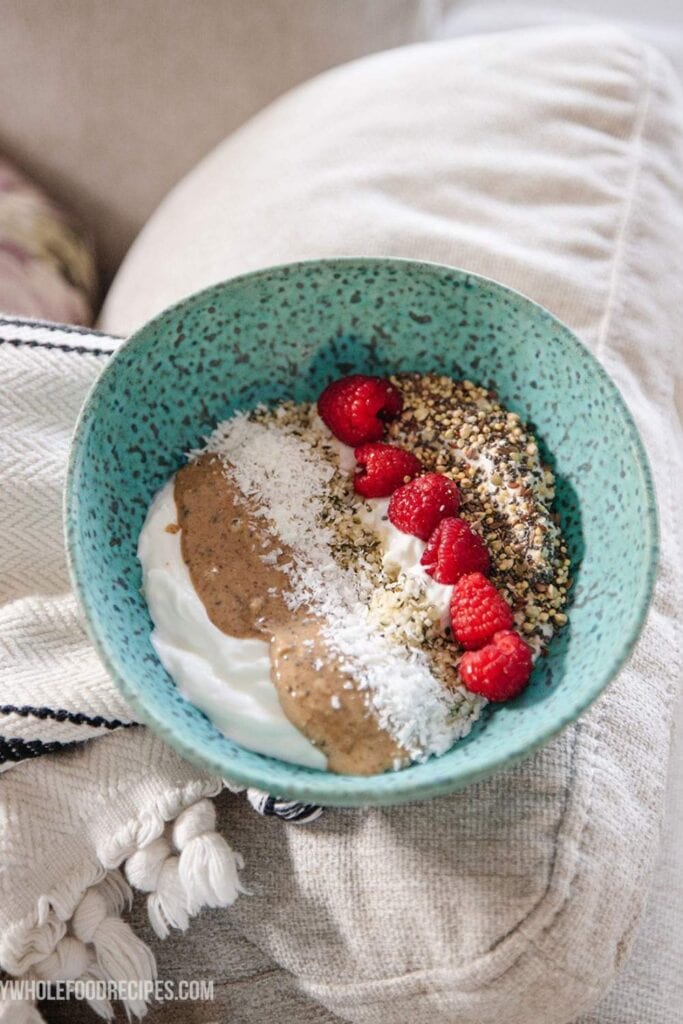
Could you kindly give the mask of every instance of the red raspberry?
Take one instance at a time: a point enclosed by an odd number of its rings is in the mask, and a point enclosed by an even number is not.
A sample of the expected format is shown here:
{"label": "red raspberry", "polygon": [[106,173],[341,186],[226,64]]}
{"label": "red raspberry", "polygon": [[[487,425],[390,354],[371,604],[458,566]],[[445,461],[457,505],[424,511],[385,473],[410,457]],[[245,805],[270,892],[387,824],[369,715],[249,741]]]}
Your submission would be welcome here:
{"label": "red raspberry", "polygon": [[484,646],[498,631],[510,629],[513,624],[512,612],[506,601],[498,591],[481,572],[474,572],[462,577],[455,585],[450,604],[451,623],[455,639],[466,649],[474,649]]}
{"label": "red raspberry", "polygon": [[455,515],[459,509],[460,497],[457,485],[447,477],[438,473],[428,473],[400,487],[392,494],[388,510],[388,518],[397,529],[426,541],[443,518]]}
{"label": "red raspberry", "polygon": [[391,495],[395,489],[420,472],[421,464],[417,457],[400,447],[385,443],[373,442],[355,448],[355,457],[360,467],[354,479],[354,488],[357,493],[367,498],[379,498]]}
{"label": "red raspberry", "polygon": [[461,680],[468,690],[483,696],[492,701],[499,702],[506,701],[516,696],[527,686],[532,670],[532,654],[530,648],[514,630],[504,630],[495,633],[491,643],[480,650],[467,652],[463,655],[458,667]]}
{"label": "red raspberry", "polygon": [[421,561],[426,571],[437,582],[444,584],[453,584],[464,575],[475,572],[487,573],[490,567],[488,551],[482,538],[474,532],[468,523],[463,519],[450,517],[442,520],[430,537]]}
{"label": "red raspberry", "polygon": [[394,418],[401,413],[403,402],[402,395],[387,379],[355,374],[337,380],[328,385],[319,397],[317,405],[320,417],[333,434],[346,445],[354,446],[380,439],[383,435],[386,421]]}

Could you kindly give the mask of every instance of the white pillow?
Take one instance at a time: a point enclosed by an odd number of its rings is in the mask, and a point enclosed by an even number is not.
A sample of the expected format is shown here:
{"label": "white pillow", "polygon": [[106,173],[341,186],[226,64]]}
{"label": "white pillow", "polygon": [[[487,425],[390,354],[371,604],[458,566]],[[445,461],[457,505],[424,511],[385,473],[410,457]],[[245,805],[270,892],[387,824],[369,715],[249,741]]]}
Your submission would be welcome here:
{"label": "white pillow", "polygon": [[554,743],[522,765],[445,799],[409,807],[363,812],[329,812],[316,829],[287,832],[286,844],[261,828],[244,831],[243,853],[264,864],[264,846],[271,845],[270,875],[249,880],[269,899],[239,901],[231,914],[246,936],[297,977],[303,990],[342,1018],[362,1024],[563,1024],[597,1002],[626,958],[647,892],[657,847],[675,687],[682,670],[675,623],[682,601],[680,581],[680,443],[672,396],[681,381],[678,356],[683,270],[683,152],[680,97],[667,66],[655,53],[615,29],[519,31],[389,52],[327,73],[275,103],[224,143],[172,192],[132,248],[109,294],[102,317],[103,328],[124,334],[181,296],[225,277],[269,264],[315,256],[365,253],[415,257],[459,265],[502,280],[537,299],[579,332],[617,380],[639,423],[651,457],[659,493],[662,533],[662,568],[652,611],[636,653],[598,705]]}

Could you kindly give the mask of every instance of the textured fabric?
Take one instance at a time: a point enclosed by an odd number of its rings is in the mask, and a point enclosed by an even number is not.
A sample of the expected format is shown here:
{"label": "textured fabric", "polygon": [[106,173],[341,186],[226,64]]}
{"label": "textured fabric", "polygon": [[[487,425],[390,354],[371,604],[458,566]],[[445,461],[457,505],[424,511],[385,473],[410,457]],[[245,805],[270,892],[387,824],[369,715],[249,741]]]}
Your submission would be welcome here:
{"label": "textured fabric", "polygon": [[[204,911],[191,929],[159,943],[148,923],[144,899],[136,896],[130,919],[134,932],[156,948],[159,978],[211,978],[214,982],[214,1000],[198,1003],[168,1003],[151,1007],[145,1024],[205,1024],[209,1021],[224,1021],[236,1024],[331,1024],[340,1020],[300,990],[294,977],[244,936],[232,912]],[[683,978],[680,969],[680,944],[674,941],[683,919],[683,890],[680,883],[680,851],[683,847],[682,818],[669,813],[667,866],[659,865],[649,907],[634,947],[616,986],[595,1010],[577,1020],[575,1024],[678,1024],[683,1016]],[[252,834],[248,811],[225,793],[216,798],[219,830],[225,834],[236,833],[275,861],[272,871],[272,886],[282,898],[296,900],[296,883],[286,847],[272,843],[271,834],[254,821]],[[43,1016],[52,1024],[90,1023],[93,1017],[67,1001],[59,1006],[43,1004]],[[683,736],[678,737],[673,766],[680,782],[669,791],[669,812],[683,806]],[[254,872],[257,886],[251,902],[242,909],[258,915],[271,895],[270,883]],[[317,923],[316,907],[309,905],[308,913],[311,942],[315,942]],[[678,721],[683,722],[683,692],[679,701]],[[546,1018],[529,1020],[525,1024],[547,1024]],[[337,829],[346,828],[341,813]],[[121,1012],[116,1021],[124,1024],[125,1016]],[[644,982],[642,974],[649,969]]]}
{"label": "textured fabric", "polygon": [[[190,916],[204,905],[227,906],[238,896],[240,859],[214,831],[215,810],[207,799],[220,791],[223,782],[186,764],[157,737],[138,726],[87,641],[67,575],[62,535],[61,502],[69,441],[80,405],[116,341],[110,338],[44,325],[0,322],[0,676],[2,683],[0,718],[0,858],[0,968],[16,975],[58,980],[92,977],[149,981],[154,975],[154,957],[118,916],[131,890],[118,869],[124,865],[129,882],[146,893],[151,922],[158,935],[166,935],[170,926],[186,928]],[[0,1020],[10,1022],[21,1008],[9,1005],[0,992]],[[175,822],[173,833],[164,839],[166,823]],[[130,1011],[142,1010],[145,1003],[129,1002]]]}
{"label": "textured fabric", "polygon": [[[145,892],[153,929],[163,938],[171,926],[183,928],[201,905],[229,905],[237,895],[239,859],[214,832],[214,808],[204,799],[220,792],[223,782],[191,767],[137,723],[88,642],[68,579],[62,540],[61,499],[70,435],[85,394],[120,339],[55,325],[0,320],[0,488],[3,496],[0,532],[0,793],[0,968],[19,975],[66,979],[82,975],[82,969],[103,971],[107,947],[95,938],[80,947],[66,931],[86,906],[101,895],[103,885],[118,898],[130,890],[116,869],[124,863],[129,883]],[[319,807],[275,799],[253,788],[245,795],[253,808],[263,815],[303,824],[319,817]],[[129,929],[121,935],[140,954],[128,963],[134,981],[153,968],[153,957]],[[212,880],[199,885],[188,864],[204,841],[213,851],[207,872]],[[183,818],[181,840],[175,833],[172,844],[161,839],[167,822]],[[113,903],[110,916],[118,919],[119,903]],[[5,1022],[0,991],[0,1021]]]}
{"label": "textured fabric", "polygon": [[3,102],[0,112],[0,140],[5,152],[80,216],[94,232],[104,275],[112,273],[138,231],[167,190],[222,138],[284,90],[333,65],[378,50],[426,37],[441,5],[435,0],[251,0],[143,0],[63,0],[55,4],[40,0],[4,0],[0,38]]}
{"label": "textured fabric", "polygon": [[[0,773],[28,759],[135,725],[136,719],[110,679],[88,641],[74,594],[70,591],[62,539],[61,498],[70,436],[81,404],[107,358],[119,346],[121,339],[52,324],[0,318],[0,369],[3,385],[0,395],[0,481],[7,493],[2,514],[0,597],[0,673],[3,683],[0,698]],[[320,807],[277,799],[256,789],[247,789],[249,804],[262,815],[304,822],[319,817]]]}
{"label": "textured fabric", "polygon": [[14,314],[39,317],[77,324],[91,323],[96,289],[96,275],[92,247],[76,224],[35,186],[6,161],[0,159],[0,314]]}
{"label": "textured fabric", "polygon": [[[100,336],[11,322],[0,328],[0,474],[3,490],[0,587],[0,672],[2,679],[0,722],[0,768],[25,753],[37,750],[36,743],[68,743],[104,734],[119,722],[128,723],[135,720],[88,642],[69,583],[63,541],[61,500],[69,443],[80,405],[116,343]],[[43,708],[47,717],[38,717]]]}
{"label": "textured fabric", "polygon": [[581,1017],[575,1024],[679,1024],[683,1019],[683,966],[681,948],[683,937],[683,692],[680,692],[676,715],[676,733],[670,766],[665,813],[665,825],[652,887],[632,952],[617,983],[595,1010]]}
{"label": "textured fabric", "polygon": [[[648,889],[658,845],[673,704],[681,666],[676,630],[680,593],[680,430],[673,399],[679,392],[683,209],[680,95],[670,72],[657,55],[615,30],[515,32],[390,53],[327,74],[274,104],[219,148],[167,199],[132,249],[108,297],[102,321],[111,330],[127,331],[171,301],[221,278],[270,263],[329,254],[390,254],[450,262],[497,278],[536,298],[576,329],[612,373],[633,410],[649,451],[659,491],[663,559],[653,607],[636,653],[607,693],[579,724],[525,764],[447,799],[412,808],[354,813],[329,812],[307,832],[262,831],[262,822],[241,822],[240,845],[247,857],[246,884],[264,899],[237,902],[233,919],[247,938],[299,979],[301,989],[343,1019],[371,1023],[566,1022],[598,1002],[627,956]],[[249,867],[249,852],[266,843],[269,857]],[[274,887],[281,898],[272,903],[264,897]]]}

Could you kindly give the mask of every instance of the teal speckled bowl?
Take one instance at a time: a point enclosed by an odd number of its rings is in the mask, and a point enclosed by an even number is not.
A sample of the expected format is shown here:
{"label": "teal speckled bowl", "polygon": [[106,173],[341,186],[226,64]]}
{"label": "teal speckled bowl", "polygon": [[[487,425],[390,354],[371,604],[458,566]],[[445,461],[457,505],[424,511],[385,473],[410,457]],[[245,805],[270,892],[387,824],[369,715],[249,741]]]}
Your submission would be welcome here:
{"label": "teal speckled bowl", "polygon": [[[515,292],[481,277],[443,266],[399,260],[358,258],[317,261],[273,268],[216,285],[167,310],[135,334],[108,363],[85,403],[74,439],[67,486],[66,523],[72,574],[96,648],[134,710],[184,756],[221,776],[283,796],[329,805],[385,804],[436,795],[484,777],[532,752],[571,722],[602,692],[631,652],[646,614],[658,560],[656,512],[650,471],[636,428],[615,386],[574,335],[546,311]],[[557,504],[569,548],[575,582],[568,626],[551,643],[548,656],[537,663],[530,686],[520,698],[487,713],[470,734],[442,757],[389,774],[366,777],[341,776],[298,767],[247,751],[222,736],[206,717],[181,697],[154,653],[136,553],[137,539],[151,498],[199,439],[235,410],[286,399],[313,400],[330,378],[354,371],[376,374],[407,370],[441,372],[496,388],[503,403],[531,424],[559,482]]]}

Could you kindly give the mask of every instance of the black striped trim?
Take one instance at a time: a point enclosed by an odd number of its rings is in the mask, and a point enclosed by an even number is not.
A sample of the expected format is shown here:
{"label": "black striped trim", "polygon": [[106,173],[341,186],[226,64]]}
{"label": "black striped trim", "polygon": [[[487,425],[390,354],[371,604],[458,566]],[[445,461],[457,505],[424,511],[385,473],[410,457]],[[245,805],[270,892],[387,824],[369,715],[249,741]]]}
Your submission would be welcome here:
{"label": "black striped trim", "polygon": [[292,822],[303,823],[314,820],[320,816],[322,809],[315,805],[307,804],[296,801],[291,801],[270,795],[254,788],[247,788],[247,798],[252,807],[262,816],[273,817]]}
{"label": "black striped trim", "polygon": [[57,323],[38,319],[25,319],[2,316],[0,319],[0,325],[15,326],[25,328],[35,327],[59,333],[70,333],[88,336],[100,337],[104,339],[109,339],[120,340],[117,336],[113,336],[93,328],[83,326]]}
{"label": "black striped trim", "polygon": [[124,722],[116,719],[109,720],[100,715],[94,716],[89,716],[83,713],[71,712],[64,709],[56,709],[44,707],[0,705],[0,714],[16,714],[23,717],[35,717],[43,720],[50,719],[60,722],[67,722],[78,725],[84,724],[94,727],[103,728],[112,730],[123,727],[131,727],[137,723],[131,722]]}
{"label": "black striped trim", "polygon": [[45,742],[37,740],[26,741],[22,739],[0,737],[0,764],[7,762],[18,762],[54,752],[71,748],[80,745],[76,742]]}
{"label": "black striped trim", "polygon": [[5,344],[18,348],[34,348],[88,355],[92,355],[97,357],[104,356],[110,356],[114,353],[115,349],[92,348],[83,346],[59,344],[47,341],[41,341],[30,339],[6,338],[0,337],[0,345]]}
{"label": "black striped trim", "polygon": [[322,810],[320,806],[300,803],[288,803],[269,796],[267,803],[267,809],[263,811],[264,815],[269,816],[271,815],[283,820],[292,822],[303,823],[314,820],[320,816]]}

